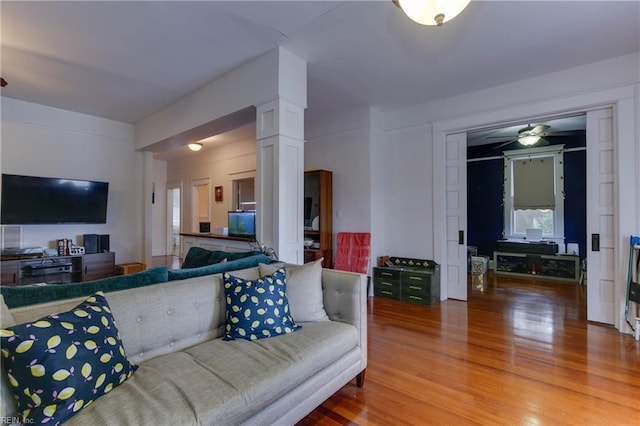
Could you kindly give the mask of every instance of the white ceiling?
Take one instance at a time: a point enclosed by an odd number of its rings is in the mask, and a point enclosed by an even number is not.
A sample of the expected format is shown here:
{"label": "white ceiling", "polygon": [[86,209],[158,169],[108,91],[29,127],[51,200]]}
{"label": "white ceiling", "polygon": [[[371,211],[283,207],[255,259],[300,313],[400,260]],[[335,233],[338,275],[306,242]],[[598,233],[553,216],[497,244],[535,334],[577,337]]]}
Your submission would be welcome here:
{"label": "white ceiling", "polygon": [[462,14],[442,27],[424,27],[411,22],[391,1],[245,1],[57,2],[1,1],[1,74],[8,82],[1,95],[127,122],[135,123],[247,61],[281,45],[308,62],[308,117],[354,106],[377,105],[384,108],[422,103],[640,51],[640,1],[473,1]]}

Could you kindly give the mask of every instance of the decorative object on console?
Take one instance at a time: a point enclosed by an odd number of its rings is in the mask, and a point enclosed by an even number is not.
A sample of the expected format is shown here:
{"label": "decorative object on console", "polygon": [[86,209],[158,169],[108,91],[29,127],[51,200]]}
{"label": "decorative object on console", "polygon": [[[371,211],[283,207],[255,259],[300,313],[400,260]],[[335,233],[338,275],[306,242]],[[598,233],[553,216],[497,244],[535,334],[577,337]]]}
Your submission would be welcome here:
{"label": "decorative object on console", "polygon": [[242,210],[240,211],[228,211],[228,235],[233,237],[248,238],[254,239],[256,235],[256,211],[248,211]]}
{"label": "decorative object on console", "polygon": [[199,232],[202,233],[210,233],[211,231],[211,223],[209,222],[199,222]]}
{"label": "decorative object on console", "polygon": [[90,297],[70,311],[45,317],[31,323],[21,324],[1,330],[2,347],[9,355],[3,361],[17,402],[21,417],[25,423],[61,423],[95,400],[129,379],[138,367],[128,361],[117,327],[103,293],[99,292]]}

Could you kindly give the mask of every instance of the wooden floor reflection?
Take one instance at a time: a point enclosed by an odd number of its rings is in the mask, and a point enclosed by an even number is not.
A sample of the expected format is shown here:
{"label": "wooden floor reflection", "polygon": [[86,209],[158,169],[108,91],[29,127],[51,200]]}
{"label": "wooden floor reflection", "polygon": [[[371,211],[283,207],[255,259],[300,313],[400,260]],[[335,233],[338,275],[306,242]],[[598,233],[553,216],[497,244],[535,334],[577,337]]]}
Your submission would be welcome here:
{"label": "wooden floor reflection", "polygon": [[350,383],[301,421],[299,425],[460,425],[475,424],[498,425],[640,425],[640,343],[631,336],[620,334],[612,327],[586,322],[586,293],[579,285],[551,281],[494,277],[490,275],[481,293],[470,284],[468,303],[449,300],[434,306],[423,306],[381,298],[369,298],[369,358],[365,386],[361,389]]}

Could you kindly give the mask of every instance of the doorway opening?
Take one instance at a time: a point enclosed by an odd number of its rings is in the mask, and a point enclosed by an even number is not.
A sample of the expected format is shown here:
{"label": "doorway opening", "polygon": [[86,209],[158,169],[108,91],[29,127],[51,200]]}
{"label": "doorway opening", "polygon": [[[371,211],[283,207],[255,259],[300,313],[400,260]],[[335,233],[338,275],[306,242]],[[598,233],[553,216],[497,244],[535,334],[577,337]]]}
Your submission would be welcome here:
{"label": "doorway opening", "polygon": [[195,180],[191,182],[192,192],[191,196],[192,202],[192,215],[191,232],[198,233],[200,229],[200,222],[211,222],[210,183],[209,177],[204,179]]}
{"label": "doorway opening", "polygon": [[172,256],[180,256],[181,252],[181,219],[182,215],[181,208],[181,184],[169,184],[167,188],[167,247],[168,251],[167,255]]}
{"label": "doorway opening", "polygon": [[233,199],[233,208],[236,210],[256,210],[255,191],[255,177],[250,177],[248,178],[238,179],[232,181]]}

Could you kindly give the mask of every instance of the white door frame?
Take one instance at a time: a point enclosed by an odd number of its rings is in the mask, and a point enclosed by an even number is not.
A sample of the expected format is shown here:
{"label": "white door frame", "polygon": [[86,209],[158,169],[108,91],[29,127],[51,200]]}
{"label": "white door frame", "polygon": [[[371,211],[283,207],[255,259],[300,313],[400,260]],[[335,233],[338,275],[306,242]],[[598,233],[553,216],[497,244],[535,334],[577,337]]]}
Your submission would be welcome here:
{"label": "white door frame", "polygon": [[191,223],[190,232],[199,232],[198,223],[199,225],[198,214],[199,207],[198,200],[198,187],[203,186],[207,186],[208,197],[207,208],[207,218],[209,222],[211,219],[211,182],[210,178],[203,178],[201,179],[196,179],[191,181]]}
{"label": "white door frame", "polygon": [[[616,141],[615,146],[616,182],[622,182],[624,178],[636,178],[635,163],[638,158],[635,149],[637,140],[635,124],[635,86],[629,85],[620,87],[558,98],[488,111],[467,116],[434,122],[432,127],[433,137],[433,160],[434,192],[433,214],[434,220],[434,260],[443,265],[447,263],[446,240],[443,234],[446,225],[445,196],[445,142],[447,134],[460,133],[475,129],[534,119],[541,119],[584,112],[605,107],[613,107]],[[614,213],[616,217],[614,234],[617,236],[614,242],[616,255],[614,325],[618,330],[629,333],[631,332],[624,319],[624,311],[626,284],[627,250],[621,250],[628,245],[629,236],[637,232],[634,214],[637,207],[635,185],[619,185],[615,186],[616,203]],[[444,285],[441,289],[441,296],[444,301],[448,296],[448,289]],[[447,283],[446,269],[441,269],[441,283]],[[623,144],[616,142],[621,140],[629,141]]]}
{"label": "white door frame", "polygon": [[[166,208],[167,212],[166,217],[167,218],[165,226],[166,234],[167,254],[173,254],[173,250],[168,249],[173,246],[173,231],[172,224],[173,218],[172,205],[168,197],[169,191],[176,189],[180,189],[180,232],[183,232],[184,211],[183,206],[184,197],[183,188],[183,183],[180,181],[176,182],[167,182],[166,187],[167,194],[166,201]],[[182,238],[180,238],[179,245],[179,254],[182,255]]]}

